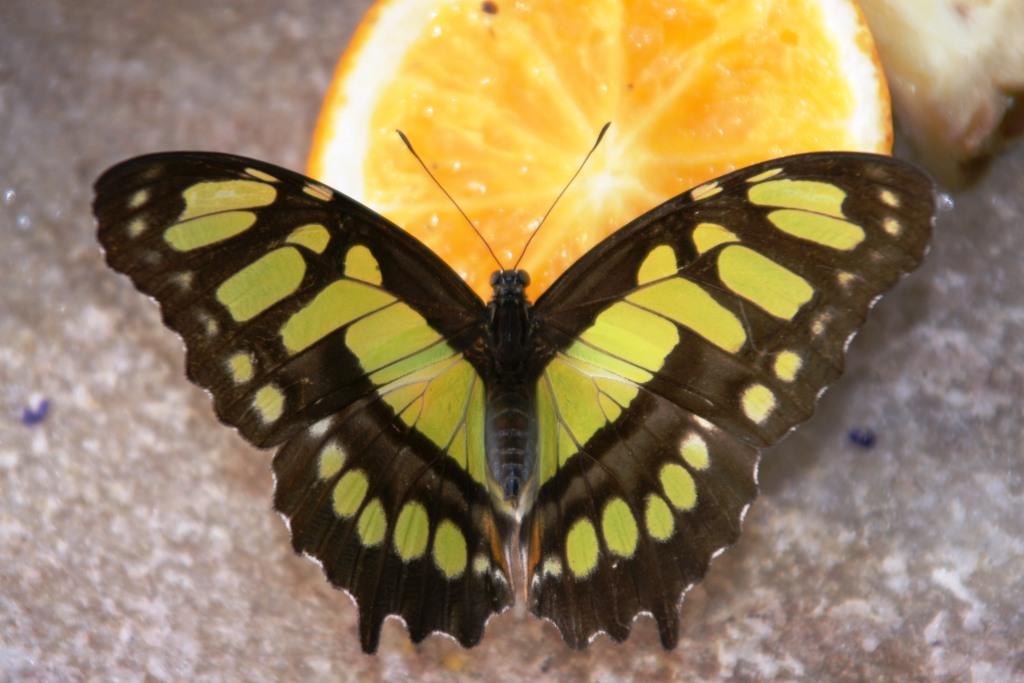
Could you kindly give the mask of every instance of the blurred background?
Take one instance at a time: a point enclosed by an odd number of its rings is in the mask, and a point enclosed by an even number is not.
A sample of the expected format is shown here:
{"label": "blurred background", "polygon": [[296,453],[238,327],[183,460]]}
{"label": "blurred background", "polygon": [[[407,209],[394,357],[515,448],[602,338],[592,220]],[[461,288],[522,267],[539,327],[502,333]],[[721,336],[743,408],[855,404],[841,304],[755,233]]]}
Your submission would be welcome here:
{"label": "blurred background", "polygon": [[[927,262],[881,303],[851,347],[845,377],[825,395],[814,419],[768,452],[761,466],[762,495],[747,516],[742,540],[722,556],[683,603],[681,645],[672,653],[661,650],[653,623],[643,617],[625,645],[600,636],[587,652],[568,651],[554,627],[516,609],[492,619],[481,645],[468,651],[439,636],[413,647],[400,623],[386,623],[378,656],[361,655],[351,600],[328,586],[317,566],[292,553],[286,529],[271,509],[270,453],[256,451],[215,420],[207,397],[184,378],[182,345],[159,321],[158,309],[102,263],[90,211],[91,183],[102,170],[125,157],[168,148],[230,151],[301,170],[330,72],[369,2],[247,0],[230,7],[194,0],[171,3],[5,0],[0,7],[0,463],[0,681],[16,681],[529,680],[1024,680],[1024,257],[1024,144],[990,136],[964,159],[951,159],[951,143],[905,119],[920,151],[901,141],[899,155],[922,159],[949,184],[955,206],[941,215]],[[1013,119],[1000,110],[988,130],[1013,131]]]}

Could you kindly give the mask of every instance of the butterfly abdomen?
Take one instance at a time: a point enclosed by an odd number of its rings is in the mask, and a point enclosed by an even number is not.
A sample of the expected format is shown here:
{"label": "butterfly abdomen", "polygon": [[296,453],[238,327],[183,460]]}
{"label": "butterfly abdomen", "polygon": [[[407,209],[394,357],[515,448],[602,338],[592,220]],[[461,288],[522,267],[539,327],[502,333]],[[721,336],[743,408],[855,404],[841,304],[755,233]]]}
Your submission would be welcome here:
{"label": "butterfly abdomen", "polygon": [[489,468],[496,482],[500,485],[505,501],[514,505],[521,497],[524,485],[532,474],[536,457],[536,446],[537,438],[536,421],[533,417],[535,409],[533,385],[525,383],[511,384],[500,383],[493,386],[487,394],[485,440]]}

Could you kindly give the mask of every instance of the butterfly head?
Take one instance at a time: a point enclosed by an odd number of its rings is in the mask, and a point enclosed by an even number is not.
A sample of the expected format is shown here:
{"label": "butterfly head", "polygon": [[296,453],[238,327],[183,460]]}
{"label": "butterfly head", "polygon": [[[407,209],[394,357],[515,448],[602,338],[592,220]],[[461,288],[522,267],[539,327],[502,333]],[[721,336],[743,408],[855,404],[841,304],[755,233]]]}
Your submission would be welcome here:
{"label": "butterfly head", "polygon": [[530,279],[528,273],[523,270],[501,270],[493,273],[490,281],[493,291],[493,299],[498,300],[513,298],[520,298],[524,295],[525,289],[530,284]]}

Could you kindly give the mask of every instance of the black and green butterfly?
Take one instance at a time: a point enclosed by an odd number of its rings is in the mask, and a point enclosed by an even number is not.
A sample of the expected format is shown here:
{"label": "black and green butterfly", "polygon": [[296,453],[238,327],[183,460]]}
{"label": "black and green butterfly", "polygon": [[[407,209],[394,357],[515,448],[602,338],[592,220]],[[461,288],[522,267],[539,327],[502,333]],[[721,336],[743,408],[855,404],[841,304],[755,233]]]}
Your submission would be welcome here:
{"label": "black and green butterfly", "polygon": [[887,157],[854,153],[815,153],[779,159],[742,169],[680,195],[629,223],[579,260],[532,305],[523,294],[528,274],[512,269],[493,275],[494,298],[485,304],[437,255],[376,212],[301,175],[265,163],[223,154],[186,152],[146,155],[118,164],[97,180],[94,208],[108,262],[160,303],[166,324],[185,338],[189,379],[211,391],[218,416],[258,447],[277,447],[275,506],[288,521],[295,550],[318,560],[332,584],[352,594],[359,608],[362,649],[375,651],[384,617],[400,615],[415,642],[438,630],[469,646],[479,642],[489,616],[513,604],[513,574],[524,577],[530,611],[555,623],[569,645],[581,649],[600,630],[624,640],[640,612],[654,616],[665,648],[678,642],[678,603],[687,589],[703,577],[712,558],[737,539],[744,514],[755,495],[758,453],[811,415],[821,390],[840,375],[845,348],[879,294],[918,265],[926,249],[935,210],[933,183],[910,165]]}

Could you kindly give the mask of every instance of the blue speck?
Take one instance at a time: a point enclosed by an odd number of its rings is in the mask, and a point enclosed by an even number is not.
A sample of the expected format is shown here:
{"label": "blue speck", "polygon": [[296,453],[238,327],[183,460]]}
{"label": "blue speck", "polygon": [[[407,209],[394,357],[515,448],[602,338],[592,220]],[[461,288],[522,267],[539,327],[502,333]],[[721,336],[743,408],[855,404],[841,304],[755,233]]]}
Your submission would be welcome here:
{"label": "blue speck", "polygon": [[22,423],[28,426],[33,426],[39,424],[46,418],[49,408],[49,401],[46,399],[42,399],[22,409],[21,418]]}
{"label": "blue speck", "polygon": [[848,433],[849,441],[853,444],[864,449],[870,449],[875,445],[877,438],[876,432],[868,428],[853,428]]}

